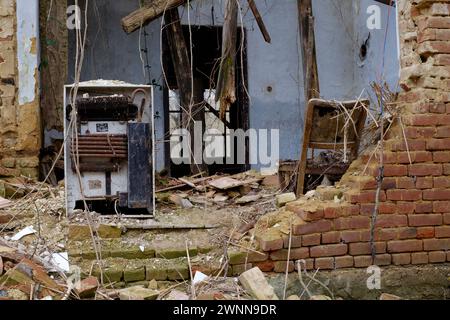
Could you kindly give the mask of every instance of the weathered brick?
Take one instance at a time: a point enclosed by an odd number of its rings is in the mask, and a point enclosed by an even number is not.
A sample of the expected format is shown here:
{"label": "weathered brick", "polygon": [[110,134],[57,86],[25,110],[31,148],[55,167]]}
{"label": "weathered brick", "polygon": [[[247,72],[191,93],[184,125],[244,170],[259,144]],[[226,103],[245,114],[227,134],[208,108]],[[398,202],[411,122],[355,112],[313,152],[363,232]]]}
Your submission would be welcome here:
{"label": "weathered brick", "polygon": [[400,189],[415,189],[415,182],[413,178],[409,177],[401,177],[397,178],[397,188]]}
{"label": "weathered brick", "polygon": [[400,240],[409,239],[413,239],[417,237],[417,228],[405,227],[403,228],[398,228],[398,239]]}
{"label": "weathered brick", "polygon": [[328,257],[324,258],[316,258],[315,261],[315,268],[318,269],[323,270],[327,270],[334,269],[334,258],[331,258]]}
{"label": "weathered brick", "polygon": [[294,266],[295,264],[295,270],[298,271],[299,269],[299,265],[302,269],[303,270],[312,270],[314,269],[314,265],[315,259],[311,258],[312,259],[307,259],[299,260],[295,261]]}
{"label": "weathered brick", "polygon": [[346,254],[348,249],[346,244],[332,244],[328,245],[323,245],[312,247],[310,249],[310,256],[313,257],[341,256]]}
{"label": "weathered brick", "polygon": [[321,241],[321,234],[313,234],[309,235],[304,235],[302,238],[302,246],[309,246],[320,245]]}
{"label": "weathered brick", "polygon": [[435,234],[436,238],[450,238],[450,226],[439,226],[435,227]]}
{"label": "weathered brick", "polygon": [[433,184],[434,188],[439,189],[441,189],[450,188],[450,179],[447,177],[441,176],[443,177],[434,177],[433,180]]}
{"label": "weathered brick", "polygon": [[437,152],[433,152],[433,161],[436,163],[446,163],[450,162],[450,152],[446,151],[435,151]]}
{"label": "weathered brick", "polygon": [[407,226],[408,224],[408,219],[406,215],[379,215],[376,222],[375,227],[387,228]]}
{"label": "weathered brick", "polygon": [[370,219],[369,217],[361,216],[353,216],[355,217],[345,218],[339,218],[334,220],[334,225],[336,230],[357,229],[365,229],[370,227]]}
{"label": "weathered brick", "polygon": [[261,235],[259,239],[260,248],[264,251],[271,251],[281,249],[283,248],[284,242],[282,236],[277,234],[270,233],[266,233],[262,235]]}
{"label": "weathered brick", "polygon": [[[302,237],[300,236],[291,235],[291,248],[298,248],[302,246],[301,241]],[[289,235],[285,235],[283,236],[284,248],[289,248],[289,243],[290,237]]]}
{"label": "weathered brick", "polygon": [[428,262],[428,254],[425,252],[417,252],[411,254],[411,264],[416,264],[414,265],[421,264],[427,264]]}
{"label": "weathered brick", "polygon": [[390,265],[391,263],[392,258],[390,254],[379,254],[375,256],[375,258],[374,265],[381,266]]}
{"label": "weathered brick", "polygon": [[354,258],[351,256],[341,256],[335,258],[335,267],[339,269],[340,268],[349,268],[353,267],[354,262]]}
{"label": "weathered brick", "polygon": [[401,214],[411,214],[414,212],[415,208],[415,203],[413,202],[402,202],[398,201],[396,207],[397,205],[397,208],[396,213]]}
{"label": "weathered brick", "polygon": [[444,213],[443,216],[443,223],[447,225],[450,225],[450,213]]}
{"label": "weathered brick", "polygon": [[415,213],[429,213],[433,212],[433,203],[431,202],[419,202],[415,204]]}
{"label": "weathered brick", "polygon": [[414,165],[409,165],[408,170],[409,175],[412,176],[437,176],[442,175],[442,165],[440,164],[412,164]]}
{"label": "weathered brick", "polygon": [[[353,243],[349,244],[349,254],[353,256],[362,255],[367,255],[371,254],[371,249],[372,251],[371,244],[368,242],[362,242],[358,243]],[[385,253],[386,251],[386,243],[384,242],[375,242],[375,253],[379,254],[381,253]]]}
{"label": "weathered brick", "polygon": [[330,231],[332,232],[327,232],[322,234],[321,244],[328,244],[339,243],[341,239],[341,236],[339,232],[335,231]]}
{"label": "weathered brick", "polygon": [[418,177],[416,178],[416,182],[415,184],[417,189],[429,189],[433,187],[433,178],[431,177]]}
{"label": "weathered brick", "polygon": [[406,265],[411,264],[411,254],[409,253],[402,253],[398,254],[392,254],[392,263],[395,265]]}
{"label": "weathered brick", "polygon": [[314,210],[310,209],[311,210],[303,209],[298,210],[297,215],[306,222],[308,222],[320,220],[324,218],[324,210],[320,208],[318,208]]}
{"label": "weathered brick", "polygon": [[446,250],[450,250],[450,239],[424,239],[423,242],[425,251],[435,251]]}
{"label": "weathered brick", "polygon": [[370,231],[368,230],[345,230],[341,232],[340,236],[341,240],[345,243],[352,243],[356,242],[369,241],[370,237]]}
{"label": "weathered brick", "polygon": [[426,149],[429,150],[433,151],[442,150],[450,150],[450,138],[444,138],[442,139],[430,139],[426,141]]}
{"label": "weathered brick", "polygon": [[268,261],[253,263],[254,266],[259,268],[262,272],[272,272],[275,266],[274,261],[266,260]]}
{"label": "weathered brick", "polygon": [[416,238],[418,239],[433,238],[434,238],[435,234],[435,228],[433,227],[421,227],[417,228],[417,234]]}
{"label": "weathered brick", "polygon": [[[410,159],[412,163],[419,163],[432,161],[432,153],[427,151],[415,151],[413,152],[398,152],[397,156],[399,165],[400,164],[410,164]],[[427,135],[430,135],[430,139],[433,135],[435,130],[433,127],[433,131],[428,134],[424,134],[423,132],[419,132],[421,138],[422,137],[427,137]]]}
{"label": "weathered brick", "polygon": [[341,208],[339,207],[334,207],[330,206],[332,207],[326,207],[324,210],[324,218],[327,219],[333,219],[339,217],[341,212]]}
{"label": "weathered brick", "polygon": [[433,204],[433,212],[438,213],[445,213],[449,211],[450,205],[450,201],[434,201]]}
{"label": "weathered brick", "polygon": [[317,221],[308,223],[293,225],[293,233],[296,235],[302,235],[309,234],[326,232],[331,230],[333,225],[331,221],[329,220],[321,220]]}
{"label": "weathered brick", "polygon": [[409,226],[437,226],[442,224],[442,215],[440,214],[417,214],[413,215],[409,215],[408,218]]}
{"label": "weathered brick", "polygon": [[373,260],[371,256],[358,256],[354,257],[354,266],[358,268],[364,267],[368,267],[372,265],[372,260]]}
{"label": "weathered brick", "polygon": [[398,241],[389,241],[387,244],[387,251],[390,253],[414,252],[421,251],[423,247],[422,240],[400,240]]}
{"label": "weathered brick", "polygon": [[407,166],[403,165],[386,165],[384,171],[384,175],[387,177],[391,177],[406,176],[408,172],[407,171]]}
{"label": "weathered brick", "polygon": [[387,196],[388,200],[397,201],[417,201],[422,199],[422,191],[420,190],[404,190],[401,189],[397,190],[387,190]]}
{"label": "weathered brick", "polygon": [[[304,259],[309,257],[309,249],[307,248],[294,248],[290,250],[290,253],[289,260],[297,260]],[[287,260],[288,260],[288,249],[280,249],[282,250],[277,250],[270,253],[270,259],[274,261]]]}
{"label": "weathered brick", "polygon": [[450,136],[450,126],[440,126],[442,127],[437,127],[436,131],[435,138],[449,138]]}
{"label": "weathered brick", "polygon": [[446,29],[450,29],[450,21],[445,17],[436,17],[432,16],[434,17],[422,17],[424,18],[418,20],[417,22],[419,29],[419,31],[422,31],[428,28]]}
{"label": "weathered brick", "polygon": [[429,190],[424,190],[423,193],[423,199],[426,200],[449,200],[450,198],[450,189],[433,189]]}
{"label": "weathered brick", "polygon": [[274,267],[273,271],[276,273],[285,273],[287,267],[289,273],[294,271],[295,270],[294,266],[294,262],[292,261],[286,262],[288,261],[275,261],[274,263]]}
{"label": "weathered brick", "polygon": [[386,241],[393,240],[397,239],[398,235],[398,230],[394,228],[391,228],[387,229],[381,229],[375,230],[374,235],[374,239],[377,241]]}
{"label": "weathered brick", "polygon": [[442,263],[446,261],[446,253],[443,251],[433,251],[428,253],[429,261],[431,263]]}

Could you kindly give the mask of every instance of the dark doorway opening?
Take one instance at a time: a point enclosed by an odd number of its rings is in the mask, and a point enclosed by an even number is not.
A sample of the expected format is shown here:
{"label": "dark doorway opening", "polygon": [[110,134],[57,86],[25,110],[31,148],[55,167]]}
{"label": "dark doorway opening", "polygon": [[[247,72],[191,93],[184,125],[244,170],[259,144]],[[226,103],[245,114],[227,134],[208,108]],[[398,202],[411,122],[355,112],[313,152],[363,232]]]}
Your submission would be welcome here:
{"label": "dark doorway opening", "polygon": [[[236,60],[236,90],[237,100],[229,109],[226,116],[226,123],[221,121],[217,116],[219,109],[219,105],[215,103],[215,91],[220,64],[222,35],[222,27],[200,26],[193,26],[190,33],[188,26],[183,26],[183,31],[188,47],[192,38],[193,74],[196,85],[200,85],[203,91],[205,119],[204,128],[218,137],[216,142],[222,145],[217,163],[208,165],[208,174],[214,174],[218,172],[229,173],[236,173],[245,171],[250,168],[248,158],[248,141],[245,142],[245,164],[239,164],[235,161],[225,160],[233,154],[236,159],[238,150],[230,151],[232,145],[237,149],[237,143],[231,143],[230,130],[240,129],[247,131],[249,127],[247,88],[247,62],[245,34],[242,42],[242,29],[238,30],[237,46],[238,50]],[[171,144],[181,138],[177,136],[177,129],[181,128],[181,117],[182,113],[177,94],[177,85],[170,50],[164,33],[163,36],[163,66],[167,79],[167,83],[164,87],[164,91],[166,158],[166,166],[170,171],[171,176],[176,177],[186,176],[190,173],[190,164],[175,164],[172,160],[174,156],[171,150]],[[226,164],[231,162],[234,164]]]}

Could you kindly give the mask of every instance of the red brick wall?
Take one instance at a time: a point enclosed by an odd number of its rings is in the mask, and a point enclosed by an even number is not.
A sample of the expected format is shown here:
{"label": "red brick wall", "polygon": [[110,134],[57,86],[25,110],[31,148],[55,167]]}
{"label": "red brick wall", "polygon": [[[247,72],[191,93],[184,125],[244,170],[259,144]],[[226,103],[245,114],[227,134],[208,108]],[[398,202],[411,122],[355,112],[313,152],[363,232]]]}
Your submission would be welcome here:
{"label": "red brick wall", "polygon": [[[285,272],[288,258],[289,230],[293,227],[289,260],[305,259],[309,268],[330,269],[352,267],[366,267],[370,265],[403,265],[450,262],[450,1],[414,0],[398,0],[401,44],[401,85],[403,92],[399,95],[397,108],[401,116],[397,119],[388,134],[384,145],[385,177],[380,194],[381,201],[374,234],[376,256],[373,262],[371,254],[371,216],[374,208],[379,161],[374,157],[369,164],[370,150],[355,161],[340,183],[340,189],[318,190],[319,197],[329,201],[301,200],[288,204],[284,210],[265,217],[258,222],[255,234],[259,249],[268,253],[268,256],[253,254],[246,256],[245,262],[235,258],[238,253],[230,252],[233,264],[248,263],[259,266],[265,271]],[[344,202],[337,204],[333,202],[333,193],[343,193]],[[291,263],[289,267],[291,272],[296,264]]]}

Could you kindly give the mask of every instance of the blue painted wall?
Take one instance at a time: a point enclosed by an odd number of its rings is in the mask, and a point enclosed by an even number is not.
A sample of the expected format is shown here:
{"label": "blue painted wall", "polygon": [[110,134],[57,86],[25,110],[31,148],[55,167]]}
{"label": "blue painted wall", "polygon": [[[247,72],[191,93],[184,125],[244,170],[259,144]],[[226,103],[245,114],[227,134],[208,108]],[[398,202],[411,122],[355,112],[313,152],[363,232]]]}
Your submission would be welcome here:
{"label": "blue painted wall", "polygon": [[[303,90],[303,81],[299,40],[297,0],[255,0],[272,38],[272,44],[265,43],[254,18],[243,0],[242,21],[247,31],[248,55],[248,89],[250,96],[250,127],[257,129],[280,129],[280,159],[299,159],[302,139],[305,104]],[[359,96],[363,88],[370,89],[370,82],[379,78],[377,74],[382,62],[383,50],[388,7],[371,0],[313,0],[313,9],[315,18],[316,41],[321,97],[332,99],[353,99]],[[138,0],[98,0],[93,2],[89,17],[89,40],[82,79],[116,79],[134,83],[147,83],[140,58],[139,47],[139,31],[127,36],[121,29],[120,19],[138,7]],[[188,15],[193,25],[211,25],[213,20],[217,26],[223,24],[224,0],[194,0],[188,14],[186,7],[179,8],[184,23],[188,24]],[[385,76],[391,85],[395,86],[398,76],[397,43],[395,13],[395,8],[391,11],[385,56]],[[160,59],[160,31],[161,23],[160,18],[146,27],[152,79],[161,84],[164,82],[161,72]],[[367,57],[363,62],[359,57],[359,48],[368,36],[366,21],[369,16],[366,12],[368,5],[378,4],[382,10],[382,30],[371,30],[371,35]],[[162,92],[157,89],[155,93],[155,110],[161,117],[156,119],[157,151],[157,169],[162,169],[164,165],[164,136],[163,101]],[[214,20],[212,16],[211,7],[214,7]],[[73,58],[69,62],[69,66],[73,65]],[[144,46],[142,36],[140,46]],[[272,87],[271,93],[266,89]]]}

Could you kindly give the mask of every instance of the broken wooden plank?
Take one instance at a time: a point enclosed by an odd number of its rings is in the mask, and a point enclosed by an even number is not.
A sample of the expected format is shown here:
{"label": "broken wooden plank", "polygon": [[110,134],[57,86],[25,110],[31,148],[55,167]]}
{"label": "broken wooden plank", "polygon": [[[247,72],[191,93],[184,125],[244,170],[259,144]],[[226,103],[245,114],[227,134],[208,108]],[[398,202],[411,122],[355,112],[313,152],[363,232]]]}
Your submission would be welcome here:
{"label": "broken wooden plank", "polygon": [[236,81],[235,72],[236,68],[235,66],[237,42],[237,29],[238,7],[236,0],[227,0],[223,27],[222,44],[222,53],[215,98],[216,102],[220,102],[220,119],[226,119],[226,112],[229,108],[236,100]]}
{"label": "broken wooden plank", "polygon": [[186,3],[186,0],[153,0],[144,6],[132,12],[121,20],[121,24],[124,31],[129,34],[130,33],[137,30],[143,26],[158,18],[165,12],[169,10],[177,7]]}
{"label": "broken wooden plank", "polygon": [[188,187],[196,188],[196,185],[188,180],[183,178],[178,178],[178,180],[186,185],[190,186]]}
{"label": "broken wooden plank", "polygon": [[268,32],[264,22],[254,1],[255,0],[248,0],[248,3],[251,10],[257,22],[259,28],[264,38],[264,39],[267,43],[271,43],[271,38],[269,32]]}

